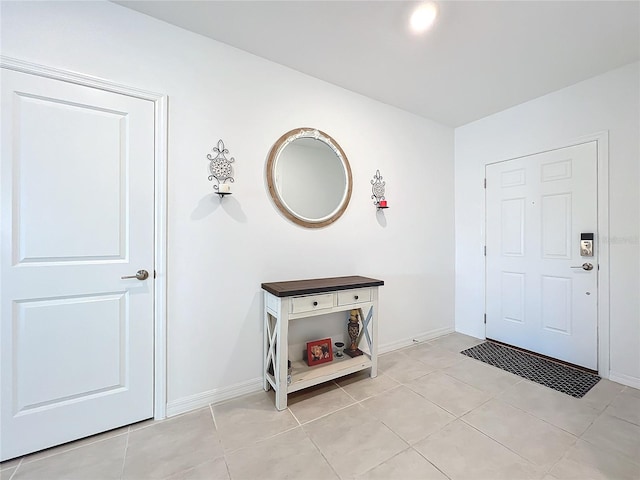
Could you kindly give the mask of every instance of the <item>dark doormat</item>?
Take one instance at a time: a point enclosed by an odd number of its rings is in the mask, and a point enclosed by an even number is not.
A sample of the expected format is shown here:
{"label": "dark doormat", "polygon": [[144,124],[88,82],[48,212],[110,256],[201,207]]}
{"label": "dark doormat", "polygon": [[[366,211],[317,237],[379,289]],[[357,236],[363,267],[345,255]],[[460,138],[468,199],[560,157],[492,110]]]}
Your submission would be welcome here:
{"label": "dark doormat", "polygon": [[495,343],[485,342],[465,350],[460,353],[548,387],[576,398],[581,398],[595,385],[599,382],[600,377],[553,361]]}

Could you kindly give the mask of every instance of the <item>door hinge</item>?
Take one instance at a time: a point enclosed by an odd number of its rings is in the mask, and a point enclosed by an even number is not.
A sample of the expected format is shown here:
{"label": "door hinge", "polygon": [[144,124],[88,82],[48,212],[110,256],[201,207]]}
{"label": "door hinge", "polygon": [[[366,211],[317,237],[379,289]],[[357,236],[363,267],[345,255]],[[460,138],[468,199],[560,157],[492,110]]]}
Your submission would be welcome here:
{"label": "door hinge", "polygon": [[487,322],[487,316],[485,312],[484,317],[484,324],[488,323]]}
{"label": "door hinge", "polygon": [[154,270],[153,275],[154,280],[157,276],[156,270]]}
{"label": "door hinge", "polygon": [[484,256],[488,255],[487,254],[487,248],[485,244],[484,249]]}
{"label": "door hinge", "polygon": [[484,186],[485,190],[487,186],[487,180],[488,179],[484,178]]}

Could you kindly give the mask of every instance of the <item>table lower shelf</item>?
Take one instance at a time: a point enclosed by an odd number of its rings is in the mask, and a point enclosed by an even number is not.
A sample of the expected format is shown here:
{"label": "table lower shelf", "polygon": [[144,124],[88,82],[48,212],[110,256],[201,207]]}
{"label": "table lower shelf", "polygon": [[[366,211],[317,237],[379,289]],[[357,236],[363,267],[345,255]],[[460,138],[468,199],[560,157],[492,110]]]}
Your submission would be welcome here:
{"label": "table lower shelf", "polygon": [[298,361],[292,362],[292,380],[291,384],[287,386],[287,393],[291,393],[311,386],[363,370],[372,366],[372,362],[369,356],[365,353],[364,355],[352,358],[346,355],[342,358],[334,357],[333,361],[329,363],[310,367],[304,361]]}

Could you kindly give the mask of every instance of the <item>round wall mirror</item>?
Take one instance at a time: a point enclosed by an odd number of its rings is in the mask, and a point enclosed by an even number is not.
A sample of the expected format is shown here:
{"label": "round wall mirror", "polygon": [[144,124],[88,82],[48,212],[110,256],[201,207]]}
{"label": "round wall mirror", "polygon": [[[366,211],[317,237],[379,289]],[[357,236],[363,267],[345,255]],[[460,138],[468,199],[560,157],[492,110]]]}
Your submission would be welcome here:
{"label": "round wall mirror", "polygon": [[288,132],[278,139],[270,151],[266,167],[267,186],[275,204],[286,217],[295,223],[308,228],[316,228],[328,225],[336,221],[345,211],[350,199],[352,188],[352,178],[351,171],[346,155],[333,138],[320,130],[308,128],[298,128]]}

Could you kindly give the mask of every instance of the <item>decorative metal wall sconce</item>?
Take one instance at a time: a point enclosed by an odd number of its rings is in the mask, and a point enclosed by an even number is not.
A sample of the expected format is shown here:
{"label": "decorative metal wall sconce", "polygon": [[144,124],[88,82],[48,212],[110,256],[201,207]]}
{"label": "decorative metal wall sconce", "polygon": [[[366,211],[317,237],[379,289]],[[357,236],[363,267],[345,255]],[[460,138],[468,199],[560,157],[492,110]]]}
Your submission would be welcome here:
{"label": "decorative metal wall sconce", "polygon": [[382,181],[383,179],[378,169],[376,173],[371,181],[372,187],[372,194],[371,198],[374,199],[374,205],[379,209],[384,209],[388,208],[387,200],[385,198],[385,188],[386,182]]}
{"label": "decorative metal wall sconce", "polygon": [[222,198],[227,195],[231,195],[231,188],[230,183],[234,183],[232,163],[236,160],[232,157],[228,160],[226,156],[230,152],[226,149],[222,140],[219,140],[216,147],[212,148],[215,155],[207,154],[207,158],[210,160],[209,167],[210,174],[208,178],[211,182],[214,178],[218,182],[213,187],[217,194]]}

